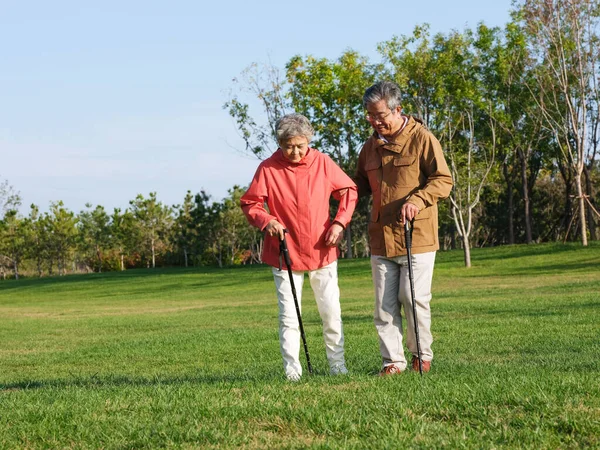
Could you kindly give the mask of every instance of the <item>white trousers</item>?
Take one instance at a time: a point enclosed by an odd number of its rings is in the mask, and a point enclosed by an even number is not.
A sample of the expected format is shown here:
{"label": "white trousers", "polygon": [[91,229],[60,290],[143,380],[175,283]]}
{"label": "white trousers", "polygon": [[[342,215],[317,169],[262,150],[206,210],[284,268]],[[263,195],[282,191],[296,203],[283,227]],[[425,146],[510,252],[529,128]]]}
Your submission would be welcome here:
{"label": "white trousers", "polygon": [[[327,357],[330,367],[345,364],[344,355],[344,337],[341,317],[340,296],[337,272],[337,260],[332,263],[319,269],[308,272],[309,281],[314,294],[323,326],[323,335],[325,343]],[[273,272],[278,299],[279,313],[279,330],[280,348],[283,359],[284,370],[287,377],[303,374],[299,358],[301,334],[287,269],[280,270],[273,268]],[[304,272],[293,271],[292,275],[299,305],[301,311],[302,290],[304,278]]]}
{"label": "white trousers", "polygon": [[[406,344],[411,353],[416,356],[417,350],[408,267],[408,260],[407,256],[388,258],[381,256],[372,256],[371,260],[373,281],[375,289],[375,299],[374,320],[379,338],[380,348],[384,367],[393,364],[404,370],[407,364],[403,347],[403,330],[401,309],[403,308],[407,324]],[[432,343],[430,306],[432,277],[436,252],[412,255],[416,307],[422,360],[431,361],[433,357],[431,347]]]}

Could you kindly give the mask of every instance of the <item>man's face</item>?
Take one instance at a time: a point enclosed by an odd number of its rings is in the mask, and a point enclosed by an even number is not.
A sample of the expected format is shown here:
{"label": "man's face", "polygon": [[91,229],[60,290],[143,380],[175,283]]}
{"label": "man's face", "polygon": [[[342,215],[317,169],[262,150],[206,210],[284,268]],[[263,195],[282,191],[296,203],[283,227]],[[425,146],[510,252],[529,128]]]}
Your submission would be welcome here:
{"label": "man's face", "polygon": [[308,141],[306,137],[302,136],[295,136],[279,143],[283,153],[284,157],[291,162],[296,163],[300,162],[304,157],[308,149]]}
{"label": "man's face", "polygon": [[391,137],[400,129],[403,123],[403,119],[401,113],[401,107],[398,107],[393,110],[390,110],[387,105],[385,100],[381,100],[367,105],[367,118],[374,129],[383,137]]}

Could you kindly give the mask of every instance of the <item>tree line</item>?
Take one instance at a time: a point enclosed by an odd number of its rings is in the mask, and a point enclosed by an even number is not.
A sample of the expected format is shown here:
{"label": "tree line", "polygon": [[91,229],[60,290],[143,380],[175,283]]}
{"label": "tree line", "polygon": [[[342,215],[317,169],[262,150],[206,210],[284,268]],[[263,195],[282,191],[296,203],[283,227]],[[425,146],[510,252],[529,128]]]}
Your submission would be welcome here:
{"label": "tree line", "polygon": [[[350,49],[333,59],[294,55],[283,68],[253,62],[235,81],[224,107],[233,119],[249,153],[262,160],[275,150],[274,123],[284,114],[294,111],[307,115],[317,132],[312,145],[330,156],[352,177],[362,144],[372,131],[362,106],[362,92],[375,81],[388,78],[398,83],[404,92],[403,111],[418,118],[440,139],[455,182],[450,198],[440,204],[440,241],[443,249],[463,248],[466,266],[471,265],[470,248],[477,246],[580,240],[583,245],[598,238],[600,165],[598,158],[600,115],[599,75],[600,53],[600,0],[523,0],[514,2],[510,22],[503,27],[489,27],[482,23],[475,28],[432,35],[427,25],[418,25],[410,35],[394,36],[376,47],[382,61],[375,62]],[[168,206],[159,201],[155,193],[134,198],[127,209],[108,212],[101,206],[89,206],[78,214],[69,211],[60,201],[52,204],[49,212],[41,214],[35,205],[26,218],[15,212],[20,198],[6,181],[0,185],[0,270],[17,275],[22,268],[39,275],[91,270],[98,271],[162,265],[224,265],[260,262],[262,234],[248,225],[238,205],[243,189],[235,185],[223,201],[215,203],[204,190],[194,195],[189,191],[180,205]],[[367,233],[369,200],[360,200],[342,247],[343,257],[365,257],[370,254]]]}
{"label": "tree line", "polygon": [[63,275],[67,273],[98,272],[170,265],[184,266],[213,265],[219,266],[259,262],[262,242],[262,234],[248,225],[239,206],[239,199],[245,190],[235,185],[222,202],[211,201],[205,190],[193,195],[189,190],[180,205],[169,206],[158,200],[156,193],[152,192],[148,196],[138,195],[125,210],[117,208],[110,212],[100,205],[86,205],[86,209],[77,214],[67,209],[62,201],[51,203],[49,211],[41,214],[38,206],[32,204],[29,213],[25,218],[18,213],[19,195],[5,180],[0,186],[0,208],[4,212],[0,224],[0,280],[9,276],[17,278],[24,273],[31,276]]}

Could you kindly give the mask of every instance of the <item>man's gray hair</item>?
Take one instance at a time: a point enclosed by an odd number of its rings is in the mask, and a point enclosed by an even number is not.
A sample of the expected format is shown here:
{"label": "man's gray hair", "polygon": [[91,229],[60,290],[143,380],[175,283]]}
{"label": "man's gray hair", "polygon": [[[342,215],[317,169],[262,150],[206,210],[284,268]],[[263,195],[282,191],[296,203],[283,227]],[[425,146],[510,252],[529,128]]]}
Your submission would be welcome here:
{"label": "man's gray hair", "polygon": [[380,81],[368,88],[363,95],[363,105],[366,109],[369,104],[375,103],[384,99],[389,109],[393,111],[397,107],[401,106],[401,91],[398,85],[391,81]]}
{"label": "man's gray hair", "polygon": [[307,118],[300,114],[294,113],[283,116],[276,123],[276,137],[279,144],[291,138],[298,136],[305,136],[309,143],[314,135],[314,130]]}

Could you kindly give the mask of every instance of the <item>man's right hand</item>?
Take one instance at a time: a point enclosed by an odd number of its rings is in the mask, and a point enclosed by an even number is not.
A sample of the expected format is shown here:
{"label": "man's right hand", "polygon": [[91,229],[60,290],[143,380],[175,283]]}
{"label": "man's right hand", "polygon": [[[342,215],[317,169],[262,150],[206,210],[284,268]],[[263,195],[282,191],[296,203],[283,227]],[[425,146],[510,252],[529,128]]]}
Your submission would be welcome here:
{"label": "man's right hand", "polygon": [[265,228],[265,231],[271,236],[278,236],[279,240],[283,240],[285,235],[284,233],[285,227],[281,224],[275,219],[274,219],[269,222]]}

